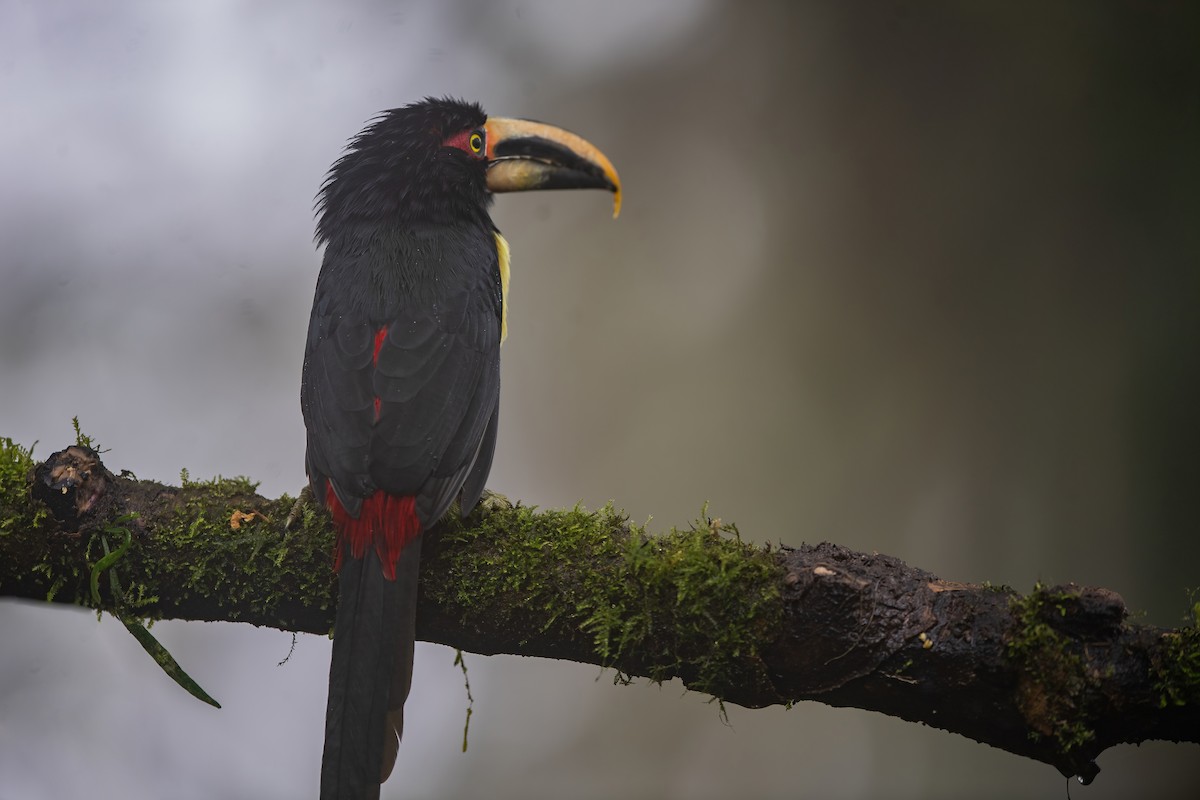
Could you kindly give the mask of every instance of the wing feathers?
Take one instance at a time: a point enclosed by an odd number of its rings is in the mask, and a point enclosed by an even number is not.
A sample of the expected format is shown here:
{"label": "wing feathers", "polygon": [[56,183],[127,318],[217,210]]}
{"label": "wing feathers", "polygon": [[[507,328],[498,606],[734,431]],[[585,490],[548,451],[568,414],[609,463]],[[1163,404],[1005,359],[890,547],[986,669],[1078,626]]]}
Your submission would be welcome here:
{"label": "wing feathers", "polygon": [[[306,354],[302,404],[309,433],[309,480],[318,483],[328,478],[347,511],[359,505],[358,499],[378,490],[418,497],[417,509],[425,526],[435,523],[471,474],[480,491],[488,468],[475,462],[486,450],[488,466],[494,441],[483,447],[485,436],[493,436],[499,389],[499,356],[501,317],[498,264],[494,238],[489,229],[472,252],[455,257],[445,242],[421,252],[438,254],[442,279],[417,285],[395,278],[396,261],[388,267],[395,283],[409,288],[377,303],[387,309],[384,317],[373,316],[373,299],[350,295],[338,276],[364,268],[360,262],[325,264],[319,285]],[[388,332],[376,348],[376,333],[385,326]],[[387,285],[383,278],[369,283],[373,291]]]}

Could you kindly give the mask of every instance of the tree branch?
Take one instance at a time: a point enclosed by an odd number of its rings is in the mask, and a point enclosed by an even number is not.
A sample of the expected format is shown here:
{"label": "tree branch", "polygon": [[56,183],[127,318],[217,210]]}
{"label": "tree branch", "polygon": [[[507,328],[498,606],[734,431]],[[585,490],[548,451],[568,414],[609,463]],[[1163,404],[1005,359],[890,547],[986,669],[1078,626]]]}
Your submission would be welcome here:
{"label": "tree branch", "polygon": [[[613,510],[541,511],[494,502],[463,520],[450,520],[425,534],[418,637],[481,654],[507,653],[571,660],[614,668],[618,677],[680,678],[689,688],[751,708],[809,700],[876,711],[945,729],[1091,780],[1097,755],[1112,744],[1157,739],[1200,743],[1200,628],[1167,630],[1131,623],[1121,596],[1108,590],[1061,586],[1019,595],[1010,589],[949,582],[890,557],[853,552],[836,545],[766,548],[741,543],[735,527],[705,517],[689,528],[654,537]],[[282,528],[293,501],[263,499],[247,479],[183,480],[182,488],[110,475],[90,448],[76,447],[55,454],[35,472],[27,450],[0,438],[0,595],[92,606],[89,579],[107,531],[130,527],[134,544],[117,565],[119,592],[101,580],[102,606],[142,617],[238,621],[288,630],[327,633],[333,621],[332,535],[325,512],[308,506],[292,530]],[[53,513],[29,492],[52,502]]]}

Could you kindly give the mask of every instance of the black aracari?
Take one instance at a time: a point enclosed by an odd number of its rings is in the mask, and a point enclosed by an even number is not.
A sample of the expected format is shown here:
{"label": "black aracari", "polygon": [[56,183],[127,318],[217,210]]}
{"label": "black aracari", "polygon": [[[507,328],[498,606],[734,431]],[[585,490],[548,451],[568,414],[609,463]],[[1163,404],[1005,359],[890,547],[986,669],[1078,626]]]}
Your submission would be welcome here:
{"label": "black aracari", "polygon": [[493,193],[538,189],[598,188],[614,192],[614,217],[619,210],[620,183],[612,164],[598,149],[576,135],[543,123],[487,117],[479,105],[450,99],[429,99],[377,115],[333,165],[319,193],[317,239],[326,248],[316,287],[304,359],[301,401],[307,432],[306,468],[313,496],[330,510],[337,532],[335,559],[339,582],[321,778],[321,798],[375,798],[394,765],[411,680],[421,536],[458,498],[464,515],[476,505],[483,492],[496,445],[500,381],[500,347],[507,330],[508,246],[488,215]]}

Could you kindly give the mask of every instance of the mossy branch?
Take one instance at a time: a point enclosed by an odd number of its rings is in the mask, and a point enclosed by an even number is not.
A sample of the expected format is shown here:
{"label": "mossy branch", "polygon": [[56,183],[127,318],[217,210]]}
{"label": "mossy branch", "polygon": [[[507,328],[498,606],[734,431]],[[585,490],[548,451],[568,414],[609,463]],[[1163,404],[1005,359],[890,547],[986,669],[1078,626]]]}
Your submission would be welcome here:
{"label": "mossy branch", "polygon": [[[659,681],[673,678],[720,701],[755,707],[809,700],[868,709],[942,728],[1090,779],[1096,774],[1095,756],[1113,744],[1154,739],[1200,743],[1200,627],[1165,630],[1131,623],[1122,599],[1111,591],[1073,587],[1037,588],[1026,597],[1004,588],[946,582],[891,557],[859,553],[834,545],[767,548],[743,543],[734,527],[704,516],[686,529],[653,536],[613,509],[544,511],[493,503],[464,520],[452,520],[425,534],[418,637],[479,654],[511,653],[610,666],[619,682],[640,675]],[[102,605],[139,617],[238,621],[288,630],[327,633],[333,621],[332,535],[325,512],[309,507],[290,531],[282,527],[294,501],[262,498],[246,478],[191,481],[185,474],[180,487],[110,475],[91,448],[70,448],[39,468],[34,485],[60,508],[53,515],[29,491],[34,464],[28,450],[0,438],[0,595],[90,606],[89,571],[100,556],[97,533],[114,520],[132,517],[133,545],[121,562],[122,597],[102,592]]]}

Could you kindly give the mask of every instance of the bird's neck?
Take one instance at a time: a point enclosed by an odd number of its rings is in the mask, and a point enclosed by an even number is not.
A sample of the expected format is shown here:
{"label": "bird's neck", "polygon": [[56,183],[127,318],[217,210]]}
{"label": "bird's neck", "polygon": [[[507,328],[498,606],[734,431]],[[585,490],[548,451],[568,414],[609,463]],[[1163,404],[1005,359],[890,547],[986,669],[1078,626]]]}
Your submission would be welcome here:
{"label": "bird's neck", "polygon": [[370,319],[387,319],[406,303],[432,303],[465,287],[478,285],[480,270],[488,268],[484,254],[495,252],[495,232],[490,219],[485,215],[482,220],[460,221],[453,224],[415,223],[399,220],[383,224],[352,226],[328,241],[319,280],[336,282],[349,291],[346,298]]}

